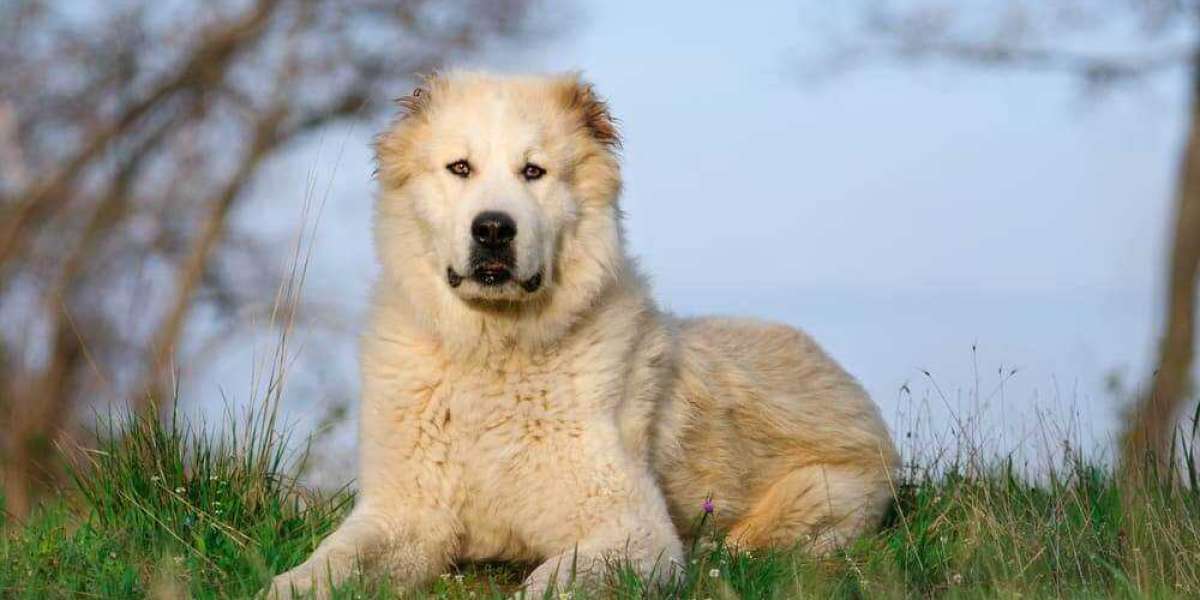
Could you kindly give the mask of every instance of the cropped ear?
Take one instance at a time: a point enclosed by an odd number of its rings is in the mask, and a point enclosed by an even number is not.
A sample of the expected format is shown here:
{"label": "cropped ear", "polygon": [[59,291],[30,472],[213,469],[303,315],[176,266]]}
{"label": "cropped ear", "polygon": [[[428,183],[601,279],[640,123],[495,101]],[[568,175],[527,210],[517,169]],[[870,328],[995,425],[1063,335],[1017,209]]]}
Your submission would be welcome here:
{"label": "cropped ear", "polygon": [[430,106],[433,96],[437,96],[445,84],[445,80],[441,74],[435,71],[431,73],[420,74],[416,77],[419,81],[412,93],[407,96],[396,97],[396,106],[400,108],[400,112],[396,116],[396,120],[403,120],[417,118],[423,114]]}
{"label": "cropped ear", "polygon": [[567,111],[572,114],[594,139],[610,149],[620,148],[621,144],[620,136],[616,126],[616,120],[612,117],[606,102],[595,93],[593,85],[581,79],[577,73],[564,77],[562,91],[562,102]]}
{"label": "cropped ear", "polygon": [[431,96],[431,90],[438,86],[440,80],[437,73],[420,76],[421,83],[408,95],[397,98],[395,102],[400,110],[397,118],[401,120],[419,116],[429,107]]}
{"label": "cropped ear", "polygon": [[428,106],[428,102],[429,94],[428,90],[422,87],[417,87],[408,95],[400,97],[395,99],[395,103],[399,108],[399,118],[403,119],[417,115]]}

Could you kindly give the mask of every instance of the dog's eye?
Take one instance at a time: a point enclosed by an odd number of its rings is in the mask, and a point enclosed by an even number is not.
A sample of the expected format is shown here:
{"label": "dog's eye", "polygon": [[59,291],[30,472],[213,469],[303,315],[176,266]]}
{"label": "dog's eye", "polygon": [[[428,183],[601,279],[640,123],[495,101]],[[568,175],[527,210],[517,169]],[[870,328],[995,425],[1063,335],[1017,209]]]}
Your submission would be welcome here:
{"label": "dog's eye", "polygon": [[522,173],[523,177],[528,181],[537,180],[547,173],[545,169],[537,165],[528,162],[523,168]]}
{"label": "dog's eye", "polygon": [[466,179],[471,173],[471,165],[465,160],[459,160],[447,165],[446,167],[448,171],[455,175]]}

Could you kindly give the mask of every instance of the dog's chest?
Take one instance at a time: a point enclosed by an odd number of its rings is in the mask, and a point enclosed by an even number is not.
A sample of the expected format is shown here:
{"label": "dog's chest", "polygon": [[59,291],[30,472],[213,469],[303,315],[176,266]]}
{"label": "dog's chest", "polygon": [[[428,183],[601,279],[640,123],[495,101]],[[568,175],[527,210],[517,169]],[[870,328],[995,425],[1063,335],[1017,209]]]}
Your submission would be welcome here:
{"label": "dog's chest", "polygon": [[582,405],[574,372],[562,363],[549,362],[512,369],[460,372],[448,378],[443,390],[450,417],[447,428],[451,442],[450,457],[458,472],[455,501],[464,530],[462,550],[470,558],[532,559],[541,550],[527,529],[538,521],[538,516],[552,507],[538,507],[538,496],[545,496],[546,486],[552,486],[566,458],[579,455],[587,416],[594,413]]}
{"label": "dog's chest", "polygon": [[449,429],[453,442],[455,459],[466,468],[488,470],[502,468],[513,457],[536,449],[551,438],[563,435],[569,436],[579,428],[581,413],[574,378],[568,369],[559,368],[555,363],[502,370],[479,370],[459,373],[450,378],[445,400],[450,417]]}

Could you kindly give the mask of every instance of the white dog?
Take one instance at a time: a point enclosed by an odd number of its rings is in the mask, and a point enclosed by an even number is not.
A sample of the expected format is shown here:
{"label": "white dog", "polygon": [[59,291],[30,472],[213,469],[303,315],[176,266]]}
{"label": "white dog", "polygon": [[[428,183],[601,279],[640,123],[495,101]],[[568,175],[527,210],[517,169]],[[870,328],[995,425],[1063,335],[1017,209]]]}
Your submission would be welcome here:
{"label": "white dog", "polygon": [[282,595],[313,590],[323,596],[359,564],[388,572],[402,585],[419,586],[461,559],[543,561],[525,582],[526,593],[535,596],[575,575],[595,579],[608,559],[625,560],[648,575],[666,577],[682,556],[681,539],[709,497],[715,506],[713,522],[741,547],[801,544],[825,552],[878,525],[889,503],[897,454],[876,408],[859,385],[802,333],[786,326],[732,319],[679,320],[658,310],[624,248],[618,199],[621,184],[614,123],[604,103],[577,77],[500,77],[472,72],[435,76],[403,102],[404,112],[376,143],[380,185],[374,235],[383,273],[374,290],[371,319],[363,340],[359,501],[347,520],[300,566],[274,579],[272,589]]}

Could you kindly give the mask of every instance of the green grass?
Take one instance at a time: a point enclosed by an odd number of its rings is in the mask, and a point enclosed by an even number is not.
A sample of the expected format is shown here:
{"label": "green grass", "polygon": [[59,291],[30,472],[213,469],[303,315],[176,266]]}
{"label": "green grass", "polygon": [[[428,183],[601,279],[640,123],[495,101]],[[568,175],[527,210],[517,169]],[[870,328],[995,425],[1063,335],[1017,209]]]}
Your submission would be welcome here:
{"label": "green grass", "polygon": [[[623,598],[958,597],[1200,597],[1200,491],[1192,484],[1124,495],[1107,468],[1071,459],[1033,479],[999,458],[992,464],[948,464],[910,467],[897,484],[896,503],[882,530],[832,557],[815,558],[798,551],[737,552],[723,546],[709,530],[693,548],[685,576],[670,585],[651,585],[616,564],[603,590],[574,590],[573,597]],[[22,525],[6,521],[0,543],[0,596],[24,598],[245,597],[254,595],[276,573],[300,562],[339,521],[353,501],[347,491],[317,498],[298,493],[289,477],[283,439],[273,434],[273,417],[262,412],[246,420],[221,441],[206,439],[178,423],[161,426],[156,420],[124,420],[108,430],[107,442],[87,454],[73,484]],[[514,590],[532,565],[461,565],[409,597],[503,598]],[[337,597],[398,597],[387,581],[362,576],[338,590]]]}

